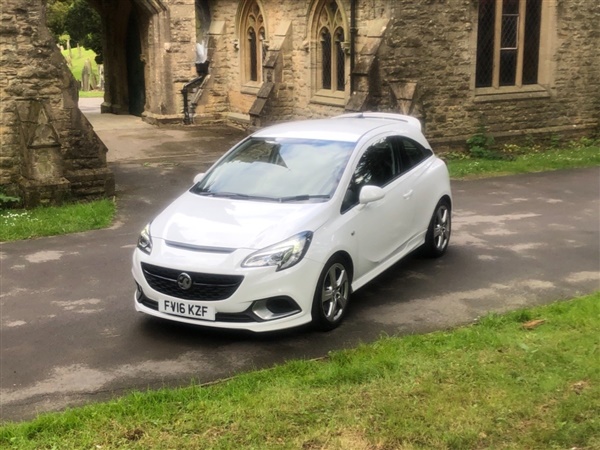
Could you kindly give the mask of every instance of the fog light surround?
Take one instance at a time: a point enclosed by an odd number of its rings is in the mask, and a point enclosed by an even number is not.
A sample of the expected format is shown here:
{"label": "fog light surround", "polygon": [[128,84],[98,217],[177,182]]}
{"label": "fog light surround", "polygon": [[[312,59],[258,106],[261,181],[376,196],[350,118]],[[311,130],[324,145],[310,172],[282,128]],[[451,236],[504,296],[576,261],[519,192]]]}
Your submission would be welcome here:
{"label": "fog light surround", "polygon": [[284,297],[276,297],[259,300],[254,302],[251,309],[253,313],[263,321],[267,321],[279,319],[299,313],[301,309],[298,305],[292,298],[283,296]]}
{"label": "fog light surround", "polygon": [[136,294],[135,292],[136,300],[139,302],[141,302],[144,296],[143,290],[142,289],[140,285],[136,282]]}

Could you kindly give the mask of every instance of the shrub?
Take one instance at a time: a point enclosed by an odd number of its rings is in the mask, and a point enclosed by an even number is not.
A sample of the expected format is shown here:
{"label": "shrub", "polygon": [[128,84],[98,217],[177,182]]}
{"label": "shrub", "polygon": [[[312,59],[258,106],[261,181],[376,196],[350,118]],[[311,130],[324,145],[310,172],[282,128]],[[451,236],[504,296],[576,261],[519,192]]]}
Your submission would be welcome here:
{"label": "shrub", "polygon": [[466,143],[468,148],[469,154],[473,157],[481,159],[502,159],[502,155],[492,149],[495,141],[493,136],[489,135],[484,125],[479,125],[477,132],[467,139]]}

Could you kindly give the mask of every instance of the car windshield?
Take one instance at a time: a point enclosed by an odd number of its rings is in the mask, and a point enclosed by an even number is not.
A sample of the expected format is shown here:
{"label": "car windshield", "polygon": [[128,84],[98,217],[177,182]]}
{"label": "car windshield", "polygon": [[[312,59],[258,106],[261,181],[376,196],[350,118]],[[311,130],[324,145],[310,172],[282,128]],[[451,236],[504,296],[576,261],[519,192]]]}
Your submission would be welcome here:
{"label": "car windshield", "polygon": [[199,195],[217,196],[234,198],[284,202],[303,201],[325,201],[333,195],[355,145],[354,143],[322,140],[282,138],[277,139],[261,138],[251,138],[243,142],[218,164],[198,183],[190,191]]}

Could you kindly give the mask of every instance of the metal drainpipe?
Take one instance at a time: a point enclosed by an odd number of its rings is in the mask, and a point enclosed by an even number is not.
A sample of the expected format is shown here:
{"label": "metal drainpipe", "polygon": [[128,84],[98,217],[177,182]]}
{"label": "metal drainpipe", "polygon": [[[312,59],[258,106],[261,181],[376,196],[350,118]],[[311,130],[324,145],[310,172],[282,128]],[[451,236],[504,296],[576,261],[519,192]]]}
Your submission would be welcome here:
{"label": "metal drainpipe", "polygon": [[188,95],[187,89],[186,85],[181,91],[181,92],[183,96],[183,102],[184,118],[183,122],[186,126],[187,125],[191,124],[191,120],[189,112]]}
{"label": "metal drainpipe", "polygon": [[351,0],[350,35],[350,85],[351,95],[354,91],[355,85],[354,81],[355,53],[355,38],[357,33],[356,22],[356,8],[357,0]]}

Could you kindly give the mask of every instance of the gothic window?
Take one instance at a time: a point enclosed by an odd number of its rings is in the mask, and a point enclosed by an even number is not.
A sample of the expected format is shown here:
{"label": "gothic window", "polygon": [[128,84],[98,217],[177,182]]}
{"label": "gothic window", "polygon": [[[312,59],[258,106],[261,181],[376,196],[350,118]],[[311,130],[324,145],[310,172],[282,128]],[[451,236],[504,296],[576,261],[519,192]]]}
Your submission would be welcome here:
{"label": "gothic window", "polygon": [[264,19],[258,3],[254,0],[247,2],[243,11],[240,38],[243,42],[240,42],[243,74],[243,81],[253,83],[262,83],[263,79],[262,69],[263,65],[263,61],[266,53],[266,35]]}
{"label": "gothic window", "polygon": [[539,84],[540,47],[540,38],[542,18],[542,0],[479,0],[477,46],[477,54],[475,84],[476,88],[496,88],[508,86],[518,86]]}
{"label": "gothic window", "polygon": [[346,89],[346,55],[344,51],[344,47],[347,34],[345,30],[345,21],[341,10],[336,0],[326,0],[320,2],[315,10],[313,26],[313,39],[316,51],[313,61],[313,67],[315,72],[313,77],[317,93],[323,95],[331,95],[336,96],[343,95]]}

